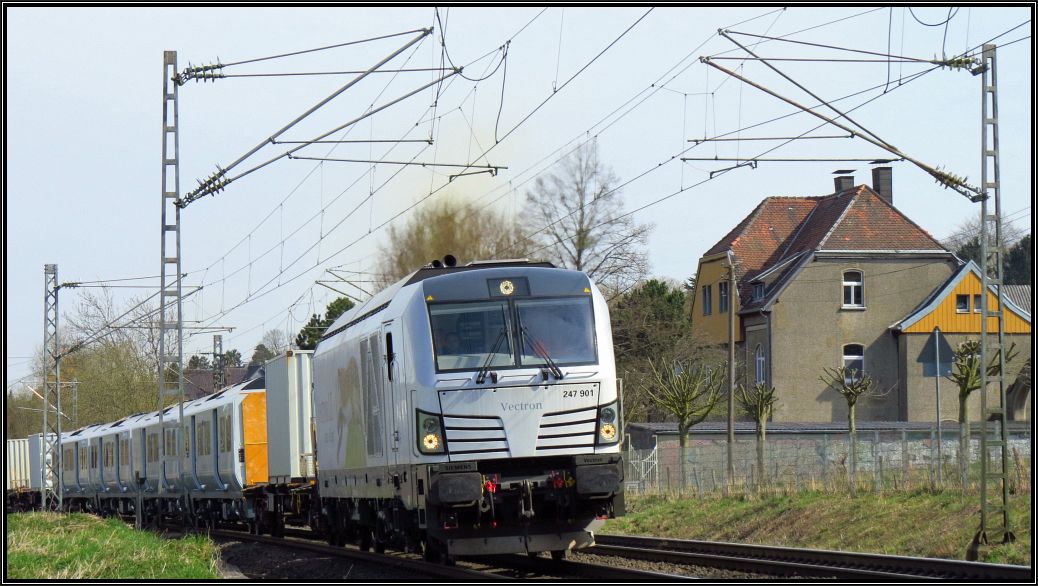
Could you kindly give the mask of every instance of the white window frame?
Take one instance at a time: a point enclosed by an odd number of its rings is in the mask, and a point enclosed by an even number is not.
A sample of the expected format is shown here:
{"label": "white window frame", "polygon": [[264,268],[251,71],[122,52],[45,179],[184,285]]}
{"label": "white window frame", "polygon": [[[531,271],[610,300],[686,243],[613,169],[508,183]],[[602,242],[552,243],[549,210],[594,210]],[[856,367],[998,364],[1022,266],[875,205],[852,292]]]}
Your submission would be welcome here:
{"label": "white window frame", "polygon": [[[842,349],[843,359],[843,365],[845,369],[845,384],[851,384],[859,380],[864,376],[866,371],[864,358],[865,352],[865,347],[861,344],[852,343],[844,345]],[[849,373],[849,363],[860,361],[861,367],[856,378],[851,377]],[[853,347],[860,348],[861,354],[848,354],[848,349]]]}
{"label": "white window frame", "polygon": [[[849,269],[842,272],[842,292],[843,296],[841,299],[843,308],[854,309],[865,309],[864,296],[864,275],[863,271],[856,269]],[[851,292],[851,302],[847,304],[847,294],[849,288]],[[857,280],[851,280],[847,278],[851,274],[857,274]],[[855,300],[855,291],[857,294],[857,300]]]}
{"label": "white window frame", "polygon": [[982,309],[981,305],[983,296],[980,294],[972,294],[973,312],[976,313],[981,313]]}
{"label": "white window frame", "polygon": [[766,364],[766,358],[762,344],[757,344],[755,351],[755,383],[763,383],[766,379],[766,374],[765,370]]}
{"label": "white window frame", "polygon": [[[956,313],[965,314],[970,313],[971,294],[956,294],[955,300],[956,306]],[[960,307],[960,299],[965,298],[965,307]]]}
{"label": "white window frame", "polygon": [[702,286],[703,311],[703,315],[706,316],[712,315],[712,285],[708,284]]}
{"label": "white window frame", "polygon": [[730,305],[729,301],[728,282],[720,282],[718,285],[718,313],[726,313],[728,310]]}

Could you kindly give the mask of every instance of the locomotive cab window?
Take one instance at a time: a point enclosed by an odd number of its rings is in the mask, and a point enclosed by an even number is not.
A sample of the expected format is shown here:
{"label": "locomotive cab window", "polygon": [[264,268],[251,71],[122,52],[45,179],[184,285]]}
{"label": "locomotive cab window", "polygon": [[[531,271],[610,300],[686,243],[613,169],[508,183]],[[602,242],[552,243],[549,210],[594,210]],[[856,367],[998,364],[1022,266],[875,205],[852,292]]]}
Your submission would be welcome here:
{"label": "locomotive cab window", "polygon": [[507,368],[541,366],[551,363],[562,365],[587,364],[598,361],[591,297],[576,297],[532,298],[496,301],[456,302],[429,305],[430,319],[437,370],[441,372],[479,369],[485,364],[490,368]]}
{"label": "locomotive cab window", "polygon": [[438,371],[461,370],[471,370],[479,368],[490,359],[489,367],[515,366],[512,345],[512,325],[506,300],[486,302],[448,303],[429,306],[430,318],[437,367]]}
{"label": "locomotive cab window", "polygon": [[520,363],[525,366],[547,364],[549,359],[558,364],[578,364],[593,363],[597,360],[594,325],[590,297],[580,298],[534,299],[517,301],[517,309],[520,340]]}

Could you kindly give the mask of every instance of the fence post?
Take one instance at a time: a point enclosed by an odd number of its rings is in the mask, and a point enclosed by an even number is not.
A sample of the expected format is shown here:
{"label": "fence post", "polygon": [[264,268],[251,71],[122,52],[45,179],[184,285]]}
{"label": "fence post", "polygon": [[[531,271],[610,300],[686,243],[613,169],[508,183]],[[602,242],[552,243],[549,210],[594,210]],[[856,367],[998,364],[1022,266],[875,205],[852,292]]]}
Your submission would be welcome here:
{"label": "fence post", "polygon": [[877,482],[876,491],[879,492],[883,489],[883,456],[879,455],[877,464],[879,471],[877,478]]}
{"label": "fence post", "polygon": [[828,442],[828,435],[823,434],[822,439],[823,440],[822,445],[822,481],[823,487],[828,483],[829,471]]}
{"label": "fence post", "polygon": [[907,436],[907,431],[903,428],[901,431],[901,445],[902,449],[901,452],[902,474],[902,489],[907,491],[909,484],[909,460]]}
{"label": "fence post", "polygon": [[880,438],[880,433],[878,429],[875,429],[873,435],[872,456],[874,472],[874,487],[877,494],[880,490],[882,481],[880,468],[878,465],[878,461],[879,457],[878,453]]}
{"label": "fence post", "polygon": [[800,477],[801,473],[800,452],[800,445],[799,436],[795,440],[795,471],[794,484],[795,490],[798,494],[800,491]]}

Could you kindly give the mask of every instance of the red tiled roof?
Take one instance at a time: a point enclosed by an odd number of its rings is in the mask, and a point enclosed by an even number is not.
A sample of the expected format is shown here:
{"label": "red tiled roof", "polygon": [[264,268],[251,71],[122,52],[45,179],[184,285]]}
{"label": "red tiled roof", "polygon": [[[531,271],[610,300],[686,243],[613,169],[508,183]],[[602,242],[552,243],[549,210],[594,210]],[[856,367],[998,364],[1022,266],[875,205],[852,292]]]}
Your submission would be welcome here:
{"label": "red tiled roof", "polygon": [[[920,250],[947,251],[939,242],[865,185],[825,196],[807,197],[767,197],[730,232],[703,255],[709,256],[732,250],[736,260],[740,299],[750,300],[751,281],[757,276],[785,260],[803,252],[823,250]],[[778,276],[779,282],[793,270],[794,262]]]}

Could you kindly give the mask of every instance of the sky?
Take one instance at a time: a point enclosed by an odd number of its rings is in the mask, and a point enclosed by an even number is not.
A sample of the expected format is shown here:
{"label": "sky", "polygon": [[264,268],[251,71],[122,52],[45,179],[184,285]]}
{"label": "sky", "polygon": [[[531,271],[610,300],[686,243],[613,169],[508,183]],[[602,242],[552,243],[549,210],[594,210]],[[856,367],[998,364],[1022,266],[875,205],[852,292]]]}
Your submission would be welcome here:
{"label": "sky", "polygon": [[[56,263],[61,283],[152,277],[159,275],[163,51],[177,51],[178,69],[221,62],[224,79],[186,82],[178,91],[181,194],[262,143],[262,149],[229,171],[234,177],[297,146],[267,140],[358,75],[269,75],[367,70],[417,38],[378,72],[365,77],[276,138],[306,142],[391,103],[325,139],[362,142],[310,145],[296,153],[299,157],[495,166],[501,170],[451,179],[457,167],[281,158],[186,206],[181,215],[185,286],[203,288],[185,300],[184,317],[199,327],[223,327],[223,349],[237,348],[247,358],[267,329],[295,332],[339,294],[316,281],[336,281],[327,268],[352,281],[331,286],[363,298],[390,225],[403,225],[415,209],[451,198],[510,216],[529,235],[540,229],[522,216],[524,197],[537,179],[558,170],[557,161],[585,141],[596,140],[601,160],[619,177],[625,210],[654,227],[646,251],[652,275],[682,281],[695,273],[698,259],[768,195],[817,196],[833,192],[833,170],[854,168],[855,184],[871,184],[870,160],[892,155],[700,61],[703,56],[808,107],[817,101],[757,60],[732,60],[749,55],[717,31],[721,29],[801,85],[910,157],[979,184],[981,159],[981,78],[967,71],[860,52],[928,60],[960,55],[994,39],[996,43],[1002,208],[1009,221],[1028,232],[1033,222],[1033,13],[1030,7],[790,7],[745,8],[452,8],[407,8],[5,7],[5,373],[8,386],[29,375],[32,355],[42,344],[43,264]],[[911,162],[893,162],[894,205],[940,240],[979,214],[979,205],[940,185]],[[736,163],[682,158],[844,158],[864,161],[765,162],[710,175]],[[113,282],[141,287],[108,290],[121,307],[157,290],[158,279]],[[211,350],[213,330],[193,330],[185,342],[185,356]],[[61,290],[62,314],[74,310],[85,289]],[[274,59],[256,59],[375,38],[379,39]],[[792,142],[749,139],[801,136],[830,137]]]}

